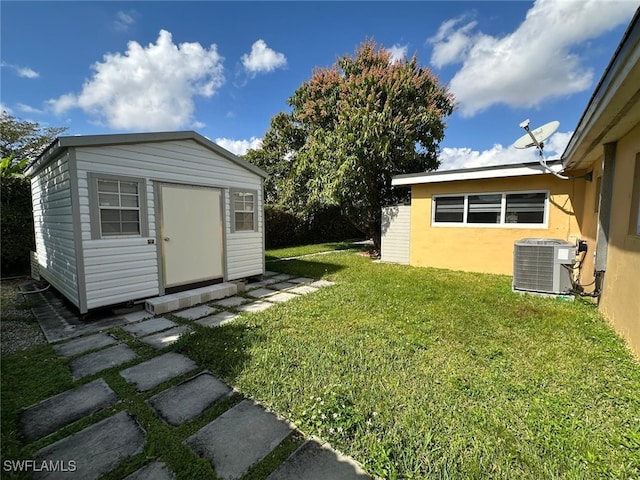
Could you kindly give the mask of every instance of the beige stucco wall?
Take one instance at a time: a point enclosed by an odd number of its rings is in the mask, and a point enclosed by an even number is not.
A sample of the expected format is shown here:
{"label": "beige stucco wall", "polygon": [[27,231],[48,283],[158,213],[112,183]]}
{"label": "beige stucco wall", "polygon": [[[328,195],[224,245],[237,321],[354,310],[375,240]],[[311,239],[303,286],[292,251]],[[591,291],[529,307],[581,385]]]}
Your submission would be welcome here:
{"label": "beige stucco wall", "polygon": [[640,152],[640,123],[626,135],[618,141],[616,150],[610,231],[610,240],[608,250],[607,265],[600,305],[600,309],[612,323],[614,327],[627,341],[632,350],[640,357],[640,237],[629,231],[630,219],[632,212],[632,198],[634,171],[636,167],[636,157]]}
{"label": "beige stucco wall", "polygon": [[[513,250],[514,242],[524,238],[537,237],[568,240],[571,235],[579,236],[580,230],[578,219],[582,219],[585,184],[584,180],[560,180],[549,173],[531,176],[461,181],[414,185],[412,187],[410,264],[416,266],[426,266],[468,271],[506,274],[511,275],[513,271]],[[453,227],[431,226],[432,195],[443,194],[525,191],[528,190],[547,190],[551,193],[548,228],[522,228],[457,226]]]}

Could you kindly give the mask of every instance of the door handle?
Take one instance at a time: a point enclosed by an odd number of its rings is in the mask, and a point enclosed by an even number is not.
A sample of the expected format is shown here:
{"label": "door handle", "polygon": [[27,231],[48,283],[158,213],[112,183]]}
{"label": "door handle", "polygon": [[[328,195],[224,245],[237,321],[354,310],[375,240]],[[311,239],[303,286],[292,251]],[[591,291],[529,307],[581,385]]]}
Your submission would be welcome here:
{"label": "door handle", "polygon": [[164,237],[163,240],[165,241],[169,241],[170,239],[170,237]]}

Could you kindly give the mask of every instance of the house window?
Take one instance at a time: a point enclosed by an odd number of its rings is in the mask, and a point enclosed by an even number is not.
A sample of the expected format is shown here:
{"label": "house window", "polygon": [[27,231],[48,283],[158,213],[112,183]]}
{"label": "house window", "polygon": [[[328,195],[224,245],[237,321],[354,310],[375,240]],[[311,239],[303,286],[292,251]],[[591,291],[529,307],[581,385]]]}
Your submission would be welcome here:
{"label": "house window", "polygon": [[437,197],[434,199],[435,203],[435,222],[463,222],[464,208],[464,196],[453,196],[449,197]]}
{"label": "house window", "polygon": [[233,209],[234,231],[256,231],[256,198],[257,196],[255,192],[239,191],[232,191],[233,203]]}
{"label": "house window", "polygon": [[528,193],[506,194],[505,223],[528,224],[543,224],[545,216],[546,193],[542,192],[535,192],[533,193]]}
{"label": "house window", "polygon": [[125,177],[105,176],[89,174],[89,180],[90,190],[92,238],[96,239],[101,238],[140,236],[146,235],[145,208],[144,180]]}
{"label": "house window", "polygon": [[479,223],[483,224],[496,223],[500,223],[501,215],[501,208],[502,194],[492,194],[486,195],[468,195],[467,219],[467,223]]}
{"label": "house window", "polygon": [[543,226],[547,223],[548,200],[548,192],[533,191],[535,192],[520,192],[469,194],[452,196],[433,196],[434,212],[432,222],[435,225],[507,226],[512,227],[516,225],[525,226]]}

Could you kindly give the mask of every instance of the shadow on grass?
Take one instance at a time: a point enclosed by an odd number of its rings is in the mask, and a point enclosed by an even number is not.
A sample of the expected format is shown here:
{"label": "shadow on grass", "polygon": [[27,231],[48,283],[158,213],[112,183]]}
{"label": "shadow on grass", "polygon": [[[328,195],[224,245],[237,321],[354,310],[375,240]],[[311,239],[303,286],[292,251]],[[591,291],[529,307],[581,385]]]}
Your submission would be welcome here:
{"label": "shadow on grass", "polygon": [[304,259],[281,260],[281,261],[271,263],[267,263],[267,268],[278,272],[318,279],[334,274],[346,268],[344,265],[325,262],[313,261],[309,257]]}

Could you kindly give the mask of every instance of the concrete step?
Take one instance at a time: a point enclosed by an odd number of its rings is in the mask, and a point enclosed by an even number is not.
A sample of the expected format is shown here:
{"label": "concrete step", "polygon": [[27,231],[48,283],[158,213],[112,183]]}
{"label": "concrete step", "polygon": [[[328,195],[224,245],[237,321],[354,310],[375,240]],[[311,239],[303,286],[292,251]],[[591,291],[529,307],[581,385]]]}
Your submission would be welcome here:
{"label": "concrete step", "polygon": [[238,291],[238,286],[234,283],[227,282],[177,293],[153,298],[146,300],[145,305],[145,309],[154,315],[162,314],[173,311],[191,307],[199,304],[221,299],[235,295]]}

